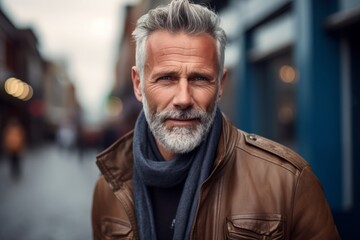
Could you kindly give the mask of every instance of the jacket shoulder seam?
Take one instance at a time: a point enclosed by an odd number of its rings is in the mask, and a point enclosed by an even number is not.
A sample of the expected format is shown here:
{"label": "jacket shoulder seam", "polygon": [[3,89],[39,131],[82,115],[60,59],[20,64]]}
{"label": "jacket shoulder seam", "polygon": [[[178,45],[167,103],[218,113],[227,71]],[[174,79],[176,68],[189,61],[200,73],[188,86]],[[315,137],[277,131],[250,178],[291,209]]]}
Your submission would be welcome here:
{"label": "jacket shoulder seam", "polygon": [[241,132],[244,137],[246,143],[252,146],[262,150],[266,152],[277,156],[286,161],[290,163],[294,166],[300,171],[304,168],[309,165],[301,156],[291,149],[279,143],[275,142],[271,140],[255,134],[250,134],[241,131]]}

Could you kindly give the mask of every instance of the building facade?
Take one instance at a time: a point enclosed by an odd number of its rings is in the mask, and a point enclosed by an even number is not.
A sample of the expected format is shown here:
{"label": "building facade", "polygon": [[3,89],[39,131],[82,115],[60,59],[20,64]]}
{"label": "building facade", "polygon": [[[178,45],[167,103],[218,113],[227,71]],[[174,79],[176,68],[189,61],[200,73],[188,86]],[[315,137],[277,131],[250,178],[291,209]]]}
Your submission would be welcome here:
{"label": "building facade", "polygon": [[38,41],[37,37],[32,29],[21,29],[15,26],[11,20],[2,9],[0,4],[0,136],[2,136],[3,129],[10,120],[14,118],[18,119],[25,129],[28,147],[36,146],[40,144],[50,135],[54,135],[64,118],[69,119],[78,119],[80,109],[76,97],[75,90],[67,74],[66,63],[50,61],[43,58],[39,50]]}
{"label": "building facade", "polygon": [[43,107],[42,103],[43,93],[43,60],[37,48],[38,41],[34,33],[31,29],[18,29],[0,8],[0,124],[0,132],[10,118],[17,118],[25,128],[27,137],[29,143],[38,143],[41,130]]}

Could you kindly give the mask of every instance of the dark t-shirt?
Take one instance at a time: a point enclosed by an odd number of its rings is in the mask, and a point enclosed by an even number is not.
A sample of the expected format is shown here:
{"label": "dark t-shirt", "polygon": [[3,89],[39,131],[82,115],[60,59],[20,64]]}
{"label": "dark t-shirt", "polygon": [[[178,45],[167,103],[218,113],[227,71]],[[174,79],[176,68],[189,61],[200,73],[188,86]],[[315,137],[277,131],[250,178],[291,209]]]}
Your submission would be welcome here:
{"label": "dark t-shirt", "polygon": [[168,188],[149,187],[150,198],[152,202],[155,226],[155,230],[157,235],[157,240],[170,240],[173,238],[174,228],[174,223],[177,209],[180,199],[183,188],[184,183],[182,183],[174,187]]}

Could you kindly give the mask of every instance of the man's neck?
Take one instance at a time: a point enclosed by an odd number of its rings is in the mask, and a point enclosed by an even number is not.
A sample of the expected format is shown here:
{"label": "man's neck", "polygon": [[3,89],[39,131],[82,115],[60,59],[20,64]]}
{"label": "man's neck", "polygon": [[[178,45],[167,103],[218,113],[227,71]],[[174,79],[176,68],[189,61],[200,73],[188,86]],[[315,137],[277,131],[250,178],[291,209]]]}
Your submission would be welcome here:
{"label": "man's neck", "polygon": [[156,144],[158,148],[160,153],[165,160],[168,160],[173,159],[176,155],[177,154],[170,151],[163,146],[159,143],[156,140]]}

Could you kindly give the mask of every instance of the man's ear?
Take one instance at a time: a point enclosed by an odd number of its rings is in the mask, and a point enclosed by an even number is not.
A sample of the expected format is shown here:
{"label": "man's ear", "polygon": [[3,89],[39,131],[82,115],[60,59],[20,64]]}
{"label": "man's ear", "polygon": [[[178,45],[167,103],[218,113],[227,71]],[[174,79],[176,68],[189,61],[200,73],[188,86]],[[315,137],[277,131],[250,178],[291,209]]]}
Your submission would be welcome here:
{"label": "man's ear", "polygon": [[135,97],[136,97],[138,101],[142,102],[142,94],[140,80],[140,75],[139,70],[135,67],[137,66],[133,66],[132,69],[132,78],[133,86]]}
{"label": "man's ear", "polygon": [[224,69],[221,80],[220,81],[219,88],[218,101],[220,101],[222,96],[224,87],[224,83],[228,73],[227,69]]}

